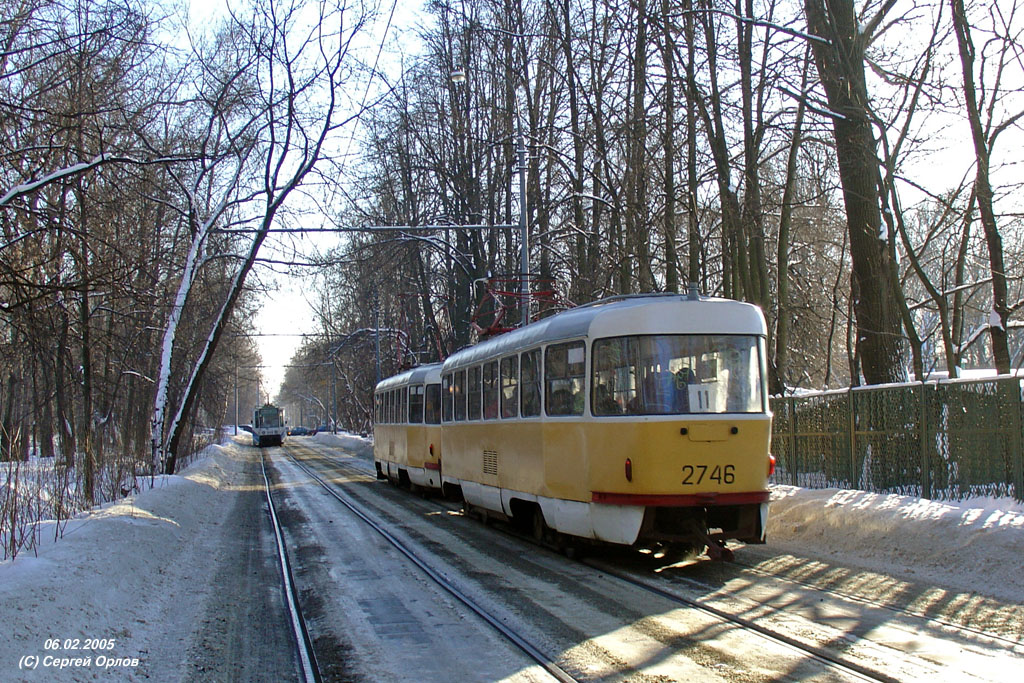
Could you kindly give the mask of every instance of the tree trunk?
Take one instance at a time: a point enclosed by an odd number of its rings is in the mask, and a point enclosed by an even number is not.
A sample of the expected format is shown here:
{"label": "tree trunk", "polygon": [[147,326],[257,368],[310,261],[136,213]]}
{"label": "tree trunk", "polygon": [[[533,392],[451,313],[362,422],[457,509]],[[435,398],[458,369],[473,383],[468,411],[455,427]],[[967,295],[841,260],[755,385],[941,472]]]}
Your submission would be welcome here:
{"label": "tree trunk", "polygon": [[992,312],[989,323],[989,330],[996,369],[999,374],[1008,374],[1011,370],[1007,328],[1009,312],[1006,274],[1001,236],[998,227],[993,204],[993,192],[989,176],[991,150],[982,125],[978,99],[974,79],[974,60],[975,50],[971,35],[971,28],[966,17],[963,0],[951,0],[953,19],[962,67],[965,102],[976,158],[975,196],[988,249],[992,286]]}
{"label": "tree trunk", "polygon": [[678,259],[676,247],[676,230],[675,139],[675,55],[674,28],[670,18],[672,7],[670,0],[662,0],[662,50],[665,73],[665,89],[663,143],[663,171],[664,175],[663,188],[665,199],[663,226],[665,245],[665,289],[670,292],[679,292],[678,271]]}
{"label": "tree trunk", "polygon": [[578,303],[584,303],[591,299],[595,290],[594,273],[587,268],[588,256],[592,235],[586,227],[583,201],[585,165],[586,158],[584,141],[580,123],[579,88],[572,45],[571,5],[569,0],[562,0],[560,5],[561,22],[556,24],[561,32],[560,39],[566,70],[566,87],[568,96],[570,128],[573,147],[573,174],[570,180],[572,194],[571,199],[571,209],[573,220],[575,254],[578,271],[569,298]]}
{"label": "tree trunk", "polygon": [[[765,247],[764,213],[759,170],[762,133],[761,126],[763,94],[766,80],[762,77],[755,93],[753,54],[753,24],[747,21],[737,21],[737,32],[739,39],[738,50],[740,65],[744,139],[744,197],[742,223],[744,238],[749,250],[747,269],[749,275],[747,300],[759,305],[767,314],[771,310],[768,282],[768,264]],[[752,0],[743,0],[743,16],[751,20],[755,19]],[[737,0],[737,14],[741,13],[740,0]],[[758,102],[755,109],[755,94]]]}
{"label": "tree trunk", "polygon": [[770,390],[775,394],[781,394],[785,391],[788,372],[788,346],[790,334],[791,318],[789,307],[789,268],[790,232],[794,202],[798,158],[802,140],[802,127],[805,110],[805,101],[803,95],[807,89],[810,56],[809,52],[805,56],[801,87],[801,96],[798,101],[791,142],[787,161],[785,183],[779,220],[777,254],[777,311],[773,371],[770,377]]}
{"label": "tree trunk", "polygon": [[[697,202],[698,183],[696,154],[697,150],[697,123],[696,100],[694,90],[691,86],[688,93],[686,111],[687,139],[687,193],[688,235],[688,281],[690,285],[697,285],[700,281],[701,247]],[[694,16],[692,11],[692,0],[684,0],[684,34],[687,47],[686,82],[690,84],[695,83],[695,35]]]}
{"label": "tree trunk", "polygon": [[625,257],[622,269],[628,268],[635,257],[639,292],[649,292],[653,290],[649,237],[647,230],[648,218],[646,191],[647,182],[646,163],[646,140],[647,134],[645,93],[647,68],[647,0],[637,0],[635,44],[633,52],[632,95],[626,176]]}
{"label": "tree trunk", "polygon": [[810,33],[828,42],[811,41],[818,71],[831,109],[837,156],[847,218],[852,266],[851,287],[856,318],[856,355],[865,380],[871,385],[906,380],[901,322],[898,306],[893,294],[896,285],[891,278],[890,257],[886,242],[893,236],[883,234],[879,201],[880,183],[876,145],[868,113],[868,99],[864,67],[864,51],[871,32],[861,33],[852,0],[804,0]]}

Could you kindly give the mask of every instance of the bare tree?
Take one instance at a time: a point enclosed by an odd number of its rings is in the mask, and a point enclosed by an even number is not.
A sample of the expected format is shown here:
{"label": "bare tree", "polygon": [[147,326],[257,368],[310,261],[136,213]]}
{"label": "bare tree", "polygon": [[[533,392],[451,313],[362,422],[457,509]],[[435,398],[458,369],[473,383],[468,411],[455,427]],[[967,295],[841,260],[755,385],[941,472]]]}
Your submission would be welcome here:
{"label": "bare tree", "polygon": [[[178,404],[168,405],[166,390],[158,389],[153,412],[153,466],[173,474],[183,435],[185,418],[191,414],[203,379],[262,245],[288,199],[321,160],[327,139],[343,124],[337,120],[339,88],[349,74],[352,41],[363,29],[366,16],[350,16],[352,8],[343,2],[306,4],[297,2],[282,6],[269,1],[255,3],[249,16],[233,15],[229,21],[231,65],[241,66],[230,69],[224,92],[238,97],[237,83],[254,90],[243,93],[251,98],[234,126],[211,125],[210,130],[224,135],[234,169],[227,179],[227,193],[243,202],[239,210],[253,212],[247,219],[253,235],[238,255],[239,262],[195,362],[189,370]],[[190,263],[198,264],[209,235],[227,201],[221,200],[197,228],[191,239]],[[158,386],[167,386],[179,321],[172,316],[167,323]],[[184,306],[196,266],[186,268],[175,306]],[[220,96],[210,104],[210,121],[219,123],[225,114]],[[222,61],[206,66],[220,70]]]}
{"label": "bare tree", "polygon": [[963,75],[963,96],[976,160],[974,194],[988,249],[992,294],[992,312],[988,328],[996,368],[999,373],[1010,373],[1011,365],[1007,330],[1011,309],[1008,299],[1007,278],[1002,239],[994,206],[994,193],[991,177],[992,158],[998,137],[1024,117],[1024,108],[1006,108],[1003,75],[1005,68],[1019,64],[1022,57],[1019,28],[1012,23],[1020,8],[1015,1],[1008,8],[997,4],[986,7],[993,36],[983,45],[981,57],[984,63],[979,67],[975,62],[979,54],[973,39],[973,31],[963,0],[949,0]]}
{"label": "bare tree", "polygon": [[804,0],[809,32],[820,39],[811,41],[818,72],[829,102],[845,205],[853,267],[851,285],[857,324],[857,355],[864,378],[870,385],[903,380],[906,376],[899,309],[888,241],[895,237],[884,232],[880,206],[880,177],[865,74],[865,51],[896,0],[887,0],[864,22],[856,15],[853,0]]}

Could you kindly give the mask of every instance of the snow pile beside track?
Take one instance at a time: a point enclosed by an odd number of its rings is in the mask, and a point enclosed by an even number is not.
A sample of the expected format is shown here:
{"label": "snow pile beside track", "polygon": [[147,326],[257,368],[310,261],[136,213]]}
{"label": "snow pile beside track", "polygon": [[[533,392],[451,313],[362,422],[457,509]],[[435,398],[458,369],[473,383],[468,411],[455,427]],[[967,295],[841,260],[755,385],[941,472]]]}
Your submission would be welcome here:
{"label": "snow pile beside track", "polygon": [[[210,446],[203,457],[178,475],[153,478],[153,487],[137,495],[100,506],[69,521],[60,540],[54,542],[54,523],[45,523],[37,557],[25,552],[13,561],[0,562],[0,608],[8,636],[0,642],[0,673],[21,680],[186,680],[188,676],[184,649],[203,612],[204,598],[214,590],[212,569],[224,558],[218,557],[218,524],[229,512],[242,483],[243,465],[238,448]],[[90,658],[89,665],[77,664],[63,670],[41,663],[35,671],[18,671],[25,657]]]}
{"label": "snow pile beside track", "polygon": [[312,437],[317,442],[334,447],[341,448],[362,459],[372,461],[373,459],[373,442],[372,438],[364,437],[345,432],[340,432],[336,435],[329,432],[319,432]]}
{"label": "snow pile beside track", "polygon": [[769,548],[801,556],[810,554],[842,564],[1024,603],[1024,576],[1020,564],[1024,554],[1024,505],[1008,499],[974,499],[961,502],[942,502],[897,495],[833,489],[812,490],[780,485],[773,487],[767,534]]}

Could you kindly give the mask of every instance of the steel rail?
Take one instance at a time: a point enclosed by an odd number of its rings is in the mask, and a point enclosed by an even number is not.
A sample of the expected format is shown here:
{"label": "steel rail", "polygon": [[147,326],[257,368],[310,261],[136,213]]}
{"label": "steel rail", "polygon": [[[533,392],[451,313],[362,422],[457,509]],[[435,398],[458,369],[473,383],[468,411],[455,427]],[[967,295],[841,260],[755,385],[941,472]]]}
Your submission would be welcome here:
{"label": "steel rail", "polygon": [[[899,680],[869,668],[847,660],[823,648],[807,644],[791,637],[711,606],[679,595],[582,558],[580,562],[597,571],[634,585],[677,603],[683,604],[718,618],[758,633],[763,637],[796,649],[848,674],[868,680],[889,683]],[[874,607],[885,608],[934,623],[942,627],[1002,642],[1012,647],[1021,647],[1022,643],[1005,637],[888,606],[855,596],[825,589],[829,593]],[[495,529],[521,540],[558,552],[556,548],[539,542],[530,535],[521,533],[511,528],[501,525]],[[822,589],[796,580],[769,574],[740,563],[745,568],[777,580],[782,580],[818,590]],[[347,466],[343,463],[333,462],[334,467],[343,467],[367,476],[374,476],[358,468]],[[687,578],[681,579],[698,588],[711,589],[715,587]],[[311,448],[318,458],[328,461],[330,456]],[[433,499],[434,505],[447,510],[455,509]]]}
{"label": "steel rail", "polygon": [[768,572],[742,561],[732,563],[745,571],[778,581],[788,583],[828,594],[849,602],[853,602],[923,621],[949,631],[956,631],[968,636],[984,639],[1016,649],[1024,647],[1024,641],[986,631],[976,627],[956,623],[942,618],[931,616],[917,610],[884,603],[837,589],[819,586],[809,582]]}
{"label": "steel rail", "polygon": [[756,633],[769,640],[789,646],[847,674],[867,680],[886,683],[899,683],[899,679],[872,670],[867,667],[845,660],[820,647],[809,645],[791,637],[760,625],[752,621],[666,590],[588,560],[584,559],[580,562],[597,571],[648,591],[669,600],[708,614]]}
{"label": "steel rail", "polygon": [[285,453],[288,458],[337,500],[389,542],[438,585],[455,597],[495,629],[532,658],[557,680],[566,683],[576,683],[577,679],[562,669],[549,657],[513,630],[491,614],[457,586],[435,570],[396,537],[330,486],[316,473],[289,453]]}
{"label": "steel rail", "polygon": [[274,532],[285,600],[289,610],[291,625],[303,678],[306,683],[321,683],[322,680],[310,637],[303,618],[296,591],[281,527],[272,498],[270,482],[266,470],[266,458],[261,448],[261,466],[269,512]]}
{"label": "steel rail", "polygon": [[[816,659],[829,667],[868,681],[886,683],[898,683],[898,679],[879,673],[868,668],[845,660],[820,647],[809,645],[789,636],[782,634],[743,618],[679,595],[597,564],[584,558],[577,561],[605,575],[631,584],[676,603],[690,607],[724,621],[754,632],[767,639],[795,649]],[[531,536],[502,525],[499,531],[531,544],[553,550],[551,546],[539,542]],[[449,509],[446,505],[434,501],[440,508]],[[326,460],[327,456],[321,453],[315,453],[319,457]]]}

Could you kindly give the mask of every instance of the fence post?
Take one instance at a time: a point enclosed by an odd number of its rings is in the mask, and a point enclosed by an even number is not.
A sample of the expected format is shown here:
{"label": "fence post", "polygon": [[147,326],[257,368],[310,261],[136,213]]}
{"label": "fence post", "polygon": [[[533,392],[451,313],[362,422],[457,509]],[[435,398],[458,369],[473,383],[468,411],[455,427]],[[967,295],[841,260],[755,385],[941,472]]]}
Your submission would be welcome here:
{"label": "fence post", "polygon": [[797,458],[798,452],[796,438],[796,421],[797,417],[795,401],[795,397],[790,396],[787,400],[789,404],[790,450],[789,462],[787,464],[790,471],[791,482],[793,486],[798,486]]}
{"label": "fence post", "polygon": [[856,459],[856,419],[855,402],[853,388],[851,387],[847,391],[848,427],[848,444],[851,479],[851,488],[856,489],[860,487],[859,477]]}
{"label": "fence post", "polygon": [[932,499],[931,484],[930,459],[928,445],[929,441],[928,418],[930,400],[925,382],[921,382],[920,386],[919,407],[919,424],[918,428],[921,460],[921,498]]}
{"label": "fence post", "polygon": [[1006,393],[1013,393],[1008,402],[1008,412],[1016,418],[1016,424],[1012,426],[1010,433],[1010,457],[1012,461],[1014,483],[1014,496],[1017,501],[1024,502],[1024,451],[1024,411],[1024,401],[1022,401],[1021,384],[1022,379],[1017,379],[1014,383],[1007,382],[1007,387],[1013,390]]}

